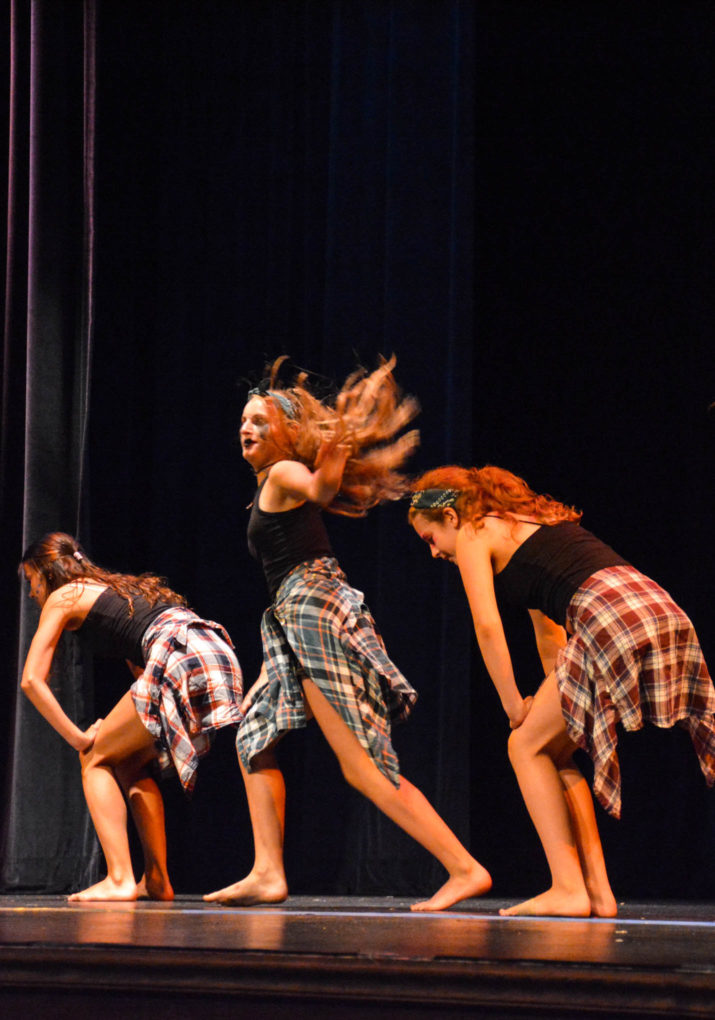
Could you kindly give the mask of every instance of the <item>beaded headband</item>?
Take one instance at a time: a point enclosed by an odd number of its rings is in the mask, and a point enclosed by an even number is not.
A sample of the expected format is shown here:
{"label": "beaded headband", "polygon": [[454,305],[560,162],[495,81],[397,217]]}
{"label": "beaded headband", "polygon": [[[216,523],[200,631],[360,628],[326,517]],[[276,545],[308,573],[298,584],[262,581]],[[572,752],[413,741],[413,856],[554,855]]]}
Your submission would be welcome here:
{"label": "beaded headband", "polygon": [[434,488],[416,491],[411,498],[411,508],[418,510],[427,510],[451,507],[455,506],[459,495],[459,490],[453,489],[438,489]]}

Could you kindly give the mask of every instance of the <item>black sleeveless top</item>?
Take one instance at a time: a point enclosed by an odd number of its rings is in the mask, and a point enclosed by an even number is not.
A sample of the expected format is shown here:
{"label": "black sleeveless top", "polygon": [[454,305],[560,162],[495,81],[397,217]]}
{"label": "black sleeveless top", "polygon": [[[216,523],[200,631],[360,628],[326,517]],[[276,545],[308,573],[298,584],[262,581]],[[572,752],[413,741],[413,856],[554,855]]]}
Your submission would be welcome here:
{"label": "black sleeveless top", "polygon": [[575,522],[561,522],[554,525],[541,525],[515,552],[505,567],[493,576],[496,595],[511,604],[531,609],[538,609],[555,622],[565,625],[568,606],[575,592],[587,578],[605,567],[629,564],[608,546]]}
{"label": "black sleeveless top", "polygon": [[265,481],[259,487],[253,502],[247,532],[249,552],[262,566],[272,600],[282,581],[292,569],[300,563],[324,556],[333,556],[331,544],[323,522],[320,507],[314,503],[306,502],[290,510],[279,512],[266,512],[259,508],[259,497]]}
{"label": "black sleeveless top", "polygon": [[137,665],[145,665],[142,649],[142,639],[147,628],[159,614],[171,606],[160,602],[152,606],[141,595],[133,598],[134,613],[129,615],[129,602],[111,588],[107,588],[97,599],[76,633],[84,645],[97,655],[107,658],[128,659]]}

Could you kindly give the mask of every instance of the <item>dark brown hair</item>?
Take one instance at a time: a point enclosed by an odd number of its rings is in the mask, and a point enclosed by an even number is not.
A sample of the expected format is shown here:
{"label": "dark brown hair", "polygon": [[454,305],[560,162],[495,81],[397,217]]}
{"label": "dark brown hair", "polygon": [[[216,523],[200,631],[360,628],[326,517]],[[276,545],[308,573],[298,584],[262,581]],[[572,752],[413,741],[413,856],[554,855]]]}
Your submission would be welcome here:
{"label": "dark brown hair", "polygon": [[168,587],[164,579],[147,573],[137,576],[109,571],[93,563],[87,556],[75,538],[63,532],[53,532],[45,535],[29,547],[23,555],[20,567],[29,566],[37,570],[45,580],[48,593],[75,581],[90,580],[106,585],[128,600],[131,614],[133,610],[133,599],[142,595],[151,606],[159,602],[175,605],[186,606],[186,600]]}

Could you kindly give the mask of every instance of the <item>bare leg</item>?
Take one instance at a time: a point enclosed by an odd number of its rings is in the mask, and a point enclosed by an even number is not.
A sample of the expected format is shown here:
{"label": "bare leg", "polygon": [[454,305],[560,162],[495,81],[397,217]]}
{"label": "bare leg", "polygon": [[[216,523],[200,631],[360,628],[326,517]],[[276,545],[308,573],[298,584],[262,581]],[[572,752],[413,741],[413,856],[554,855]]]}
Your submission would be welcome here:
{"label": "bare leg", "polygon": [[121,787],[115,771],[117,765],[130,758],[147,761],[155,755],[154,739],[141,722],[128,691],[102,722],[93,745],[89,751],[80,755],[83,785],[87,803],[106,861],[108,874],[104,880],[69,897],[71,901],[88,900],[135,900],[139,894],[132,867],[127,832],[127,809]]}
{"label": "bare leg", "polygon": [[253,868],[245,878],[222,889],[204,896],[204,900],[240,905],[281,902],[287,898],[288,891],[283,861],[284,820],[285,816],[285,783],[273,752],[269,750],[256,757],[256,771],[249,773],[238,759],[245,785],[253,832],[255,857]]}
{"label": "bare leg", "polygon": [[145,764],[138,765],[132,760],[117,765],[115,773],[125,793],[135,823],[142,847],[144,859],[144,873],[137,887],[138,898],[148,898],[156,900],[172,900],[174,895],[167,869],[167,854],[163,797],[157,784]]}
{"label": "bare leg", "polygon": [[591,902],[591,916],[610,917],[617,915],[617,904],[610,886],[601,842],[598,830],[592,795],[587,782],[572,760],[558,769],[577,844],[582,871]]}
{"label": "bare leg", "polygon": [[465,849],[420,791],[405,779],[401,779],[399,788],[395,787],[379,770],[347,725],[312,681],[306,680],[304,684],[305,696],[320,728],[337,757],[345,779],[437,858],[448,871],[450,878],[429,900],[413,905],[412,910],[433,911],[444,909],[463,899],[485,894],[491,887],[491,876]]}
{"label": "bare leg", "polygon": [[[577,791],[568,797],[556,762],[567,760],[575,749],[567,734],[555,678],[552,673],[545,681],[535,696],[533,705],[522,726],[513,731],[509,740],[509,754],[526,806],[544,849],[552,878],[550,890],[500,913],[505,914],[521,914],[567,916],[589,916],[592,909],[571,814],[572,808],[583,810],[583,798],[576,782],[568,789]],[[588,836],[600,844],[594,818],[594,829]]]}

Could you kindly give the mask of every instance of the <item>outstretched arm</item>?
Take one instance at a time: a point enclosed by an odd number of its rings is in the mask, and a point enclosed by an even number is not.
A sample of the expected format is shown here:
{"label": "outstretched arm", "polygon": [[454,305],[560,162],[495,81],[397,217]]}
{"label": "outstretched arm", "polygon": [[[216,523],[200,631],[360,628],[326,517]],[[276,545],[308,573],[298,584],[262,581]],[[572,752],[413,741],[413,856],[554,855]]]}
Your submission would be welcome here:
{"label": "outstretched arm", "polygon": [[53,656],[61,634],[75,613],[55,592],[50,595],[43,608],[37,630],[31,643],[23,671],[21,688],[30,701],[57,732],[77,751],[87,751],[94,742],[99,720],[84,732],[69,719],[54,695],[48,684]]}
{"label": "outstretched arm", "polygon": [[513,728],[521,724],[528,708],[517,687],[512,664],[495,595],[490,551],[487,536],[482,532],[475,532],[462,528],[457,537],[456,558],[471,610],[476,636],[484,662]]}

